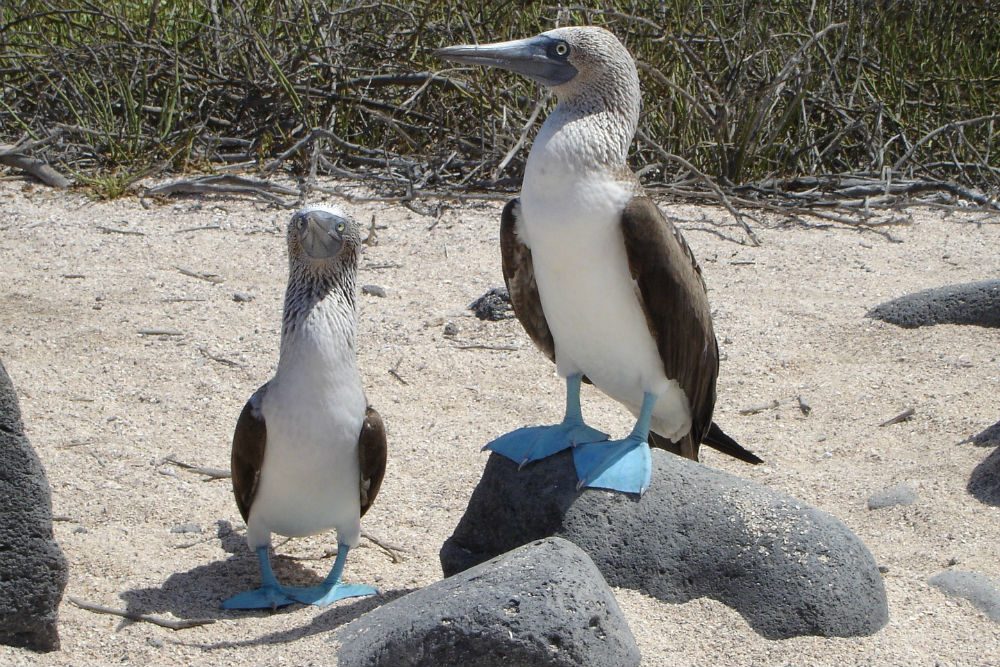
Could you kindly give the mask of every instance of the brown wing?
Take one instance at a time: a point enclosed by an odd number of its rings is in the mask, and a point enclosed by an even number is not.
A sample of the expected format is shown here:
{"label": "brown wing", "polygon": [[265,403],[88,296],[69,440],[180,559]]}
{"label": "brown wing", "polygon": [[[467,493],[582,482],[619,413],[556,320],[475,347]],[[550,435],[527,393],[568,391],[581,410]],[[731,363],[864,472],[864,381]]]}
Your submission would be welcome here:
{"label": "brown wing", "polygon": [[621,225],[631,274],[637,285],[648,324],[656,339],[658,349],[667,377],[676,380],[686,393],[691,406],[692,426],[688,435],[672,446],[665,446],[670,440],[656,434],[650,443],[669,449],[696,461],[698,457],[698,447],[710,429],[715,400],[719,358],[706,291],[699,267],[690,249],[679,232],[661,213],[655,203],[645,196],[636,196],[626,206],[622,215]]}
{"label": "brown wing", "polygon": [[259,481],[266,443],[266,428],[265,421],[260,409],[261,402],[267,390],[266,383],[247,401],[238,419],[233,438],[231,458],[231,478],[236,501],[243,519],[247,522]]}
{"label": "brown wing", "polygon": [[387,455],[386,437],[383,422],[378,412],[373,408],[369,406],[366,411],[366,416],[359,437],[360,489],[360,515],[364,516],[376,498],[385,474]]}
{"label": "brown wing", "polygon": [[515,314],[534,343],[550,360],[555,361],[555,346],[541,303],[535,279],[531,250],[517,236],[515,229],[520,213],[520,200],[516,198],[507,203],[503,211],[501,219],[500,242],[503,274]]}

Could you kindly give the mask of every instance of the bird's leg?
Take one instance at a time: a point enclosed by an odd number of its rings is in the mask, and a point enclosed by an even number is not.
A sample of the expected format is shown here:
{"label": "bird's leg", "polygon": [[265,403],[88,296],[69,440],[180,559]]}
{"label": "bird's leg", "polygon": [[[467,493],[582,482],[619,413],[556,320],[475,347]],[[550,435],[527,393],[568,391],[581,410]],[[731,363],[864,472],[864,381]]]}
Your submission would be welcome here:
{"label": "bird's leg", "polygon": [[346,598],[375,595],[379,592],[370,586],[359,584],[343,584],[341,579],[350,547],[341,543],[338,547],[337,556],[330,572],[321,584],[305,588],[291,587],[286,589],[288,593],[295,601],[318,606],[325,606]]}
{"label": "bird's leg", "polygon": [[511,459],[522,467],[530,462],[542,459],[569,448],[582,444],[607,440],[608,435],[585,424],[582,415],[580,396],[582,374],[578,373],[566,377],[566,408],[563,421],[556,425],[521,428],[504,435],[486,445],[483,449],[492,451]]}
{"label": "bird's leg", "polygon": [[221,605],[223,609],[274,609],[291,604],[295,601],[278,582],[271,567],[267,545],[256,548],[261,576],[261,587],[257,589],[238,594],[224,601]]}
{"label": "bird's leg", "polygon": [[581,445],[574,449],[574,460],[579,481],[577,488],[588,487],[609,489],[642,495],[649,486],[651,477],[651,456],[647,440],[650,428],[651,415],[657,399],[656,395],[645,392],[639,417],[633,430],[625,439]]}

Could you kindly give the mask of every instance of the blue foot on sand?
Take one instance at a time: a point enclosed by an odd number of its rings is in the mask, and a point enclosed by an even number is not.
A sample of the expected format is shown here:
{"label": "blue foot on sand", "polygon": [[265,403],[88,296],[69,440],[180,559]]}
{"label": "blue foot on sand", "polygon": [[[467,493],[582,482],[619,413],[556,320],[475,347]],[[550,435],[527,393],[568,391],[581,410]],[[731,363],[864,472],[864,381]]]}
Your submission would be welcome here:
{"label": "blue foot on sand", "polygon": [[377,595],[378,591],[370,586],[359,584],[349,584],[337,583],[332,585],[324,583],[319,585],[305,588],[290,587],[286,588],[287,592],[295,601],[322,607],[347,598]]}
{"label": "blue foot on sand", "polygon": [[241,593],[227,599],[221,605],[223,609],[232,610],[275,609],[295,603],[297,601],[288,595],[288,590],[278,586],[262,586],[261,588]]}
{"label": "blue foot on sand", "polygon": [[339,600],[354,597],[359,597],[379,594],[377,590],[369,586],[361,584],[347,584],[341,583],[341,578],[350,548],[344,544],[339,544],[336,560],[329,574],[322,584],[316,586],[301,588],[286,588],[287,592],[296,601],[317,606],[327,606]]}
{"label": "blue foot on sand", "polygon": [[258,589],[244,592],[227,599],[221,605],[223,609],[236,610],[267,609],[274,609],[292,604],[296,601],[289,596],[284,588],[278,583],[271,567],[267,545],[256,549],[261,576],[262,586]]}
{"label": "blue foot on sand", "polygon": [[651,455],[649,447],[645,439],[632,435],[622,440],[594,443],[579,446],[573,450],[574,461],[579,481],[577,488],[587,487],[607,489],[642,495],[649,486],[651,479]]}
{"label": "blue foot on sand", "polygon": [[556,425],[520,428],[497,438],[482,448],[505,456],[521,466],[533,461],[543,459],[565,449],[586,443],[607,441],[608,435],[581,422],[564,422]]}

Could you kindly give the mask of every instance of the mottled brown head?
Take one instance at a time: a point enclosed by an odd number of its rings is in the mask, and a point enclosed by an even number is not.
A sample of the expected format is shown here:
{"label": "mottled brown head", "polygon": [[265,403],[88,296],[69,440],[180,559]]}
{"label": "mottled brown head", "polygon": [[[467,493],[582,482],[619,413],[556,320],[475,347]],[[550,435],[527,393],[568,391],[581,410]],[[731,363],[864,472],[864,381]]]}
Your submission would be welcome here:
{"label": "mottled brown head", "polygon": [[287,240],[290,265],[308,272],[325,273],[335,269],[345,262],[355,264],[362,245],[361,229],[357,223],[341,211],[334,207],[312,206],[302,209],[293,215],[287,227]]}
{"label": "mottled brown head", "polygon": [[531,38],[484,45],[464,45],[448,47],[436,51],[437,57],[458,62],[496,67],[516,72],[552,89],[562,102],[594,100],[603,102],[604,106],[623,109],[633,106],[637,115],[640,96],[638,76],[634,62],[628,51],[612,33],[603,28],[592,26],[556,28]]}
{"label": "mottled brown head", "polygon": [[335,308],[352,317],[356,307],[356,281],[357,265],[362,246],[362,232],[358,223],[336,207],[312,206],[302,209],[293,215],[287,227],[287,242],[289,262],[289,276],[285,299],[283,334],[293,329],[317,304],[333,298],[340,305]]}

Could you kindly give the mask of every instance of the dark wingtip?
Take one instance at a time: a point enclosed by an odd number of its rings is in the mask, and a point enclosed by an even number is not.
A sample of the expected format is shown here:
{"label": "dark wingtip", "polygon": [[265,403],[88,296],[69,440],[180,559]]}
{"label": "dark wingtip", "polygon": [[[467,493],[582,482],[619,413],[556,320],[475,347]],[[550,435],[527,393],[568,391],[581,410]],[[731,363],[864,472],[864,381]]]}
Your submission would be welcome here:
{"label": "dark wingtip", "polygon": [[712,422],[708,432],[701,442],[723,453],[750,464],[758,464],[763,463],[763,459],[741,445],[721,430],[716,423]]}

